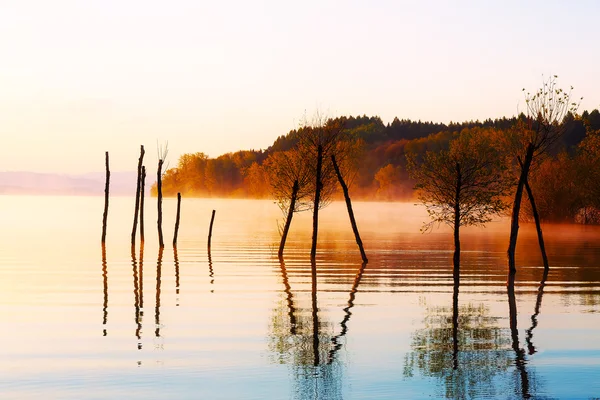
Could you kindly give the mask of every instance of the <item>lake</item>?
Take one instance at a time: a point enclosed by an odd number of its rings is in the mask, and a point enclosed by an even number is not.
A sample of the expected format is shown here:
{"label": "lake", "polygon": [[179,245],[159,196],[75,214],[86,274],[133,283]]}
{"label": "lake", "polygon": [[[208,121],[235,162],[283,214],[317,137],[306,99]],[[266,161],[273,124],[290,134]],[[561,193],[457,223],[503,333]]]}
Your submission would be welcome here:
{"label": "lake", "polygon": [[[130,246],[134,197],[111,197],[105,253],[100,244],[103,197],[0,196],[0,398],[104,399],[108,398],[261,399],[579,398],[600,398],[600,226],[544,225],[550,270],[545,277],[534,228],[522,223],[517,249],[517,271],[514,292],[507,289],[506,251],[509,231],[508,219],[495,220],[485,228],[463,228],[460,283],[452,275],[453,238],[447,226],[422,235],[418,230],[427,217],[424,208],[408,203],[354,203],[355,213],[369,262],[363,266],[343,203],[334,202],[322,211],[316,264],[309,263],[312,214],[295,214],[282,263],[276,258],[282,214],[273,201],[183,198],[178,248],[172,246],[176,199],[164,199],[164,250],[157,247],[156,199],[147,198],[144,248]],[[211,210],[216,209],[211,254],[206,251]]]}

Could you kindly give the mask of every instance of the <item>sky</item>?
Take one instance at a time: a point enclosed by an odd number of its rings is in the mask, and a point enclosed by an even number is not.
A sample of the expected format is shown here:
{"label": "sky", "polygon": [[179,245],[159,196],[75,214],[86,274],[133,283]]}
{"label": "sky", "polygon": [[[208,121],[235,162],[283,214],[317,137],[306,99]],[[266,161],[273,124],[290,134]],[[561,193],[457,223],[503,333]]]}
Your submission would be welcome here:
{"label": "sky", "polygon": [[265,149],[317,110],[330,116],[355,115],[379,115],[388,124],[394,117],[441,122],[473,120],[515,115],[524,108],[522,88],[533,91],[540,87],[543,76],[559,75],[558,85],[566,89],[573,85],[573,96],[584,97],[579,111],[600,108],[600,54],[598,50],[600,2],[590,1],[299,1],[152,1],[102,0],[94,1],[0,0],[0,135],[2,146],[0,171],[27,171],[77,174],[104,170],[104,151],[110,152],[112,171],[136,170],[140,144],[146,145],[146,166],[157,165],[157,144],[168,144],[167,164],[175,167],[180,154],[202,152],[212,157],[243,149]]}

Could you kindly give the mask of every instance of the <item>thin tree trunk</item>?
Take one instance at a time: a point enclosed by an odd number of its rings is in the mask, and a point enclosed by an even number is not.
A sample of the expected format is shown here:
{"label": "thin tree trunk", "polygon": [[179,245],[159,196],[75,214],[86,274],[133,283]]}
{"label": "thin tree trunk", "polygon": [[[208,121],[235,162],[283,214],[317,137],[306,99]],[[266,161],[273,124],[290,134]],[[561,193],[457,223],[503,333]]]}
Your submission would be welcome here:
{"label": "thin tree trunk", "polygon": [[532,191],[528,182],[526,179],[525,184],[525,188],[531,205],[537,232],[538,240],[542,256],[545,270],[549,269],[549,265],[545,247],[543,235],[541,227],[540,220],[536,205],[534,199]]}
{"label": "thin tree trunk", "polygon": [[458,272],[460,267],[460,238],[459,234],[460,222],[461,215],[460,214],[460,200],[462,181],[462,177],[461,173],[460,164],[456,162],[456,189],[455,193],[454,216],[454,241],[455,249],[453,259],[454,268],[455,272]]}
{"label": "thin tree trunk", "polygon": [[109,186],[110,180],[109,159],[109,155],[108,150],[105,154],[105,166],[106,170],[105,189],[105,200],[103,216],[103,224],[101,242],[104,245],[106,239],[107,219],[109,203]]}
{"label": "thin tree trunk", "polygon": [[174,247],[178,246],[177,245],[177,241],[178,233],[180,218],[180,211],[181,197],[181,193],[177,192],[177,204],[176,219],[174,231],[173,246]]}
{"label": "thin tree trunk", "polygon": [[208,246],[207,244],[208,251],[210,254],[211,248],[211,244],[212,232],[215,215],[216,210],[212,210],[211,220],[210,223],[208,237]]}
{"label": "thin tree trunk", "polygon": [[139,211],[140,199],[140,183],[142,171],[142,166],[143,158],[145,153],[143,144],[140,147],[140,156],[138,161],[137,174],[136,196],[135,200],[135,204],[134,219],[131,237],[131,242],[132,246],[135,245],[135,239],[137,228]]}
{"label": "thin tree trunk", "polygon": [[527,148],[525,160],[521,169],[521,172],[513,205],[511,220],[511,228],[509,242],[509,246],[507,252],[508,257],[509,271],[512,273],[516,272],[515,255],[518,231],[519,227],[519,218],[523,189],[529,173],[534,151],[534,146],[530,143]]}
{"label": "thin tree trunk", "polygon": [[321,177],[322,168],[323,150],[322,145],[319,145],[318,148],[317,158],[316,177],[316,182],[314,203],[313,214],[313,226],[312,241],[310,258],[313,262],[316,258],[317,239],[318,233],[318,218],[320,199],[322,186]]}
{"label": "thin tree trunk", "polygon": [[144,208],[145,190],[146,170],[145,166],[142,166],[142,173],[140,185],[140,211],[139,215],[140,221],[140,238],[142,244],[145,240],[144,235]]}
{"label": "thin tree trunk", "polygon": [[286,219],[286,222],[283,230],[279,248],[278,255],[280,259],[283,257],[283,253],[287,237],[293,216],[297,195],[299,188],[299,184],[297,178],[294,182],[290,201],[290,205]]}
{"label": "thin tree trunk", "polygon": [[158,161],[157,180],[157,201],[158,215],[157,224],[159,240],[159,247],[163,249],[164,245],[162,227],[162,171],[163,161],[162,159]]}
{"label": "thin tree trunk", "polygon": [[368,260],[364,250],[363,244],[358,230],[353,211],[350,197],[349,196],[348,188],[342,176],[334,155],[330,156],[339,182],[341,186],[343,191],[348,212],[351,224],[355,237],[358,246],[362,257],[363,263],[368,263]]}

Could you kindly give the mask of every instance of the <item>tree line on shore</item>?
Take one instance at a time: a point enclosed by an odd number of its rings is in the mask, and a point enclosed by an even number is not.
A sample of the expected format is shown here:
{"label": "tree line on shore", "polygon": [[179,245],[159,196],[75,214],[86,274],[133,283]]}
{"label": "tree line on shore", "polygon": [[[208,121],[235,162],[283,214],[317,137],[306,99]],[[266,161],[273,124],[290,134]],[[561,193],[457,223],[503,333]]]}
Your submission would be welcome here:
{"label": "tree line on shore", "polygon": [[[421,158],[426,152],[448,149],[453,140],[464,134],[491,135],[493,141],[502,144],[508,152],[510,136],[527,122],[527,116],[522,113],[516,117],[446,124],[396,119],[387,125],[378,117],[340,117],[332,119],[332,123],[342,127],[344,140],[352,143],[352,167],[348,179],[355,200],[412,200],[415,196],[415,179],[408,173],[411,155]],[[597,183],[600,172],[600,112],[596,109],[578,114],[568,111],[560,122],[563,133],[532,166],[529,184],[536,194],[539,216],[544,221],[599,223],[600,196]],[[301,127],[281,136],[266,150],[244,150],[211,158],[202,152],[183,154],[175,167],[167,170],[162,179],[162,195],[175,197],[179,193],[187,197],[230,197],[273,198],[272,175],[276,168],[272,167],[281,160],[283,154],[296,146],[307,128]],[[523,217],[532,218],[531,206],[525,206]],[[343,198],[337,187],[331,198]],[[156,185],[152,186],[152,194],[156,196]]]}

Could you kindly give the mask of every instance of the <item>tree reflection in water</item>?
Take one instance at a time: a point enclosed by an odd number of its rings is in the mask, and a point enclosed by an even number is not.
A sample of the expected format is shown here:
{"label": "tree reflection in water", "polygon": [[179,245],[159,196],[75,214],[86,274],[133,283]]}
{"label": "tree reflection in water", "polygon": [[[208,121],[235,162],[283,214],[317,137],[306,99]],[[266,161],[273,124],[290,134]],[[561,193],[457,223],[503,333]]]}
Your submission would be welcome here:
{"label": "tree reflection in water", "polygon": [[498,324],[500,318],[491,316],[489,308],[482,304],[478,305],[470,304],[460,306],[458,301],[460,281],[459,275],[454,273],[453,298],[452,307],[438,306],[426,308],[424,322],[425,327],[412,333],[412,351],[405,356],[404,377],[413,377],[417,369],[424,376],[439,378],[444,383],[444,397],[455,399],[492,396],[499,396],[493,380],[507,371],[512,364],[511,352],[507,350],[510,340],[505,331]]}
{"label": "tree reflection in water", "polygon": [[317,266],[315,262],[311,262],[311,274],[310,307],[304,306],[305,302],[295,296],[289,281],[288,272],[284,261],[280,259],[280,265],[285,297],[274,311],[271,327],[271,331],[269,347],[274,363],[287,364],[292,367],[294,397],[304,399],[342,399],[342,384],[343,364],[337,359],[336,354],[342,347],[342,338],[348,333],[348,324],[352,314],[351,309],[354,305],[356,295],[366,263],[359,268],[349,293],[349,299],[344,310],[344,317],[339,325],[341,330],[338,335],[333,335],[333,324],[320,320],[322,316],[319,312],[318,303]]}

